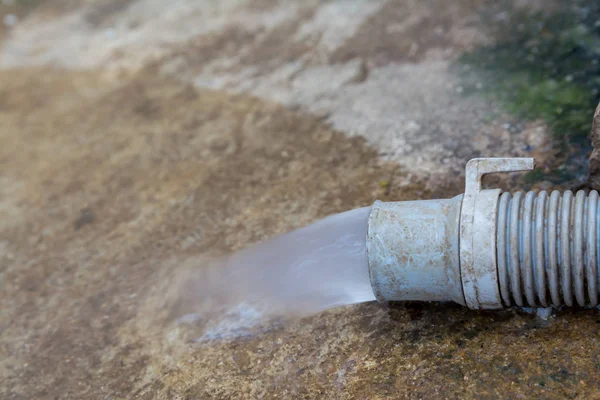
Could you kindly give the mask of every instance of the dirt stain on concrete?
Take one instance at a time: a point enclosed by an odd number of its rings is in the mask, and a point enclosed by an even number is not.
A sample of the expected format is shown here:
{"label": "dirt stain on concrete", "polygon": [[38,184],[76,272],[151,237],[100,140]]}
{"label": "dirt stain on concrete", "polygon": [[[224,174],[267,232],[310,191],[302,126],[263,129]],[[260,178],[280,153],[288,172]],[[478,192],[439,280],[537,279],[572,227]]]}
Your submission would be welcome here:
{"label": "dirt stain on concrete", "polygon": [[[0,113],[0,159],[2,163],[0,246],[1,302],[0,369],[2,398],[68,398],[241,398],[274,397],[372,398],[403,397],[591,396],[600,390],[596,381],[598,337],[597,311],[568,313],[540,325],[534,317],[513,312],[477,313],[456,306],[411,304],[389,307],[373,304],[343,308],[279,326],[250,338],[194,344],[172,340],[179,334],[174,327],[152,325],[168,282],[163,279],[176,264],[173,259],[226,252],[303,225],[329,214],[368,204],[375,199],[394,200],[450,196],[459,186],[432,193],[417,183],[399,188],[392,178],[395,165],[382,163],[362,139],[344,137],[318,120],[251,97],[196,89],[145,72],[126,82],[114,81],[98,74],[34,69],[0,72],[3,91]],[[76,228],[85,210],[92,210],[94,218]]]}
{"label": "dirt stain on concrete", "polygon": [[[161,78],[147,71],[123,83],[96,73],[35,69],[0,72],[2,94],[0,103],[2,176],[0,242],[2,246],[3,315],[0,345],[4,396],[97,398],[102,394],[129,396],[148,372],[152,350],[142,332],[123,336],[118,332],[138,317],[141,295],[151,288],[174,256],[222,253],[301,226],[332,213],[366,205],[385,195],[379,184],[397,167],[378,161],[376,153],[359,138],[348,138],[324,125],[319,119],[291,112],[277,105],[246,96],[201,90]],[[429,196],[418,183],[400,190],[391,189],[388,199]],[[151,368],[160,367],[162,356],[157,356]]]}
{"label": "dirt stain on concrete", "polygon": [[331,63],[346,62],[354,58],[368,59],[374,67],[394,62],[416,62],[431,56],[444,59],[451,58],[478,43],[484,42],[485,38],[478,26],[479,22],[475,10],[486,6],[486,2],[479,0],[463,0],[451,4],[436,0],[418,1],[389,2],[363,24],[352,38],[332,54]]}

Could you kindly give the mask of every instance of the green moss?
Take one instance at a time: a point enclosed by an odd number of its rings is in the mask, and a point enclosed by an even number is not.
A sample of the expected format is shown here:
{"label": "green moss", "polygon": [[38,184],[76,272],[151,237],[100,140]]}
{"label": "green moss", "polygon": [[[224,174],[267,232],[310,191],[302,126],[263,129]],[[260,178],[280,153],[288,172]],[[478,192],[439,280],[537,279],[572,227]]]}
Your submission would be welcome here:
{"label": "green moss", "polygon": [[558,82],[553,79],[533,79],[524,82],[520,79],[515,79],[513,92],[510,97],[505,99],[505,106],[508,111],[528,119],[535,119],[540,118],[546,121],[554,133],[559,135],[564,134],[578,137],[587,136],[590,131],[594,105],[594,101],[587,90],[569,82]]}
{"label": "green moss", "polygon": [[[495,44],[478,48],[462,56],[459,63],[468,74],[463,74],[467,91],[483,80],[486,94],[497,100],[509,112],[519,118],[530,120],[543,119],[553,131],[557,146],[568,148],[577,146],[585,152],[590,147],[588,139],[594,110],[600,99],[600,1],[562,1],[560,10],[552,15],[525,12],[512,9],[505,2],[498,9],[487,10],[483,17],[495,40]],[[529,178],[544,179],[546,174],[534,173]]]}
{"label": "green moss", "polygon": [[[569,181],[580,172],[580,168],[571,166],[570,168],[565,165],[560,165],[547,171],[537,168],[530,172],[523,174],[523,180],[526,185],[531,185],[541,181],[548,181],[554,183],[560,183]],[[579,161],[574,157],[568,157],[565,162],[577,165],[575,164]]]}
{"label": "green moss", "polygon": [[531,184],[545,179],[546,178],[546,174],[541,169],[537,168],[532,171],[525,174],[524,174],[523,178],[526,183]]}

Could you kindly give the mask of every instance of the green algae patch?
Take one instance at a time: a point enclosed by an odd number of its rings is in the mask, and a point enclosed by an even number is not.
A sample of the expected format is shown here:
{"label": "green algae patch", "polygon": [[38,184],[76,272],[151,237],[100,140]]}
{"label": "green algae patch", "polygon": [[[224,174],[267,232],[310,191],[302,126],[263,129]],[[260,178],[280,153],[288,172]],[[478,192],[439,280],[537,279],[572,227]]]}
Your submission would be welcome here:
{"label": "green algae patch", "polygon": [[[465,93],[469,92],[475,88],[483,88],[483,92],[497,102],[508,112],[518,118],[529,120],[542,119],[551,130],[555,144],[570,155],[588,153],[591,147],[588,139],[594,110],[600,99],[600,3],[587,1],[561,2],[552,13],[534,12],[504,6],[500,9],[487,10],[482,15],[483,24],[489,28],[494,44],[479,47],[463,55],[458,61],[465,83]],[[528,180],[535,181],[549,178],[554,181],[574,178],[558,171],[553,171],[549,174],[538,171],[528,176]],[[580,175],[582,171],[577,171],[574,175]]]}
{"label": "green algae patch", "polygon": [[591,116],[589,109],[593,110],[594,101],[587,91],[571,83],[542,78],[516,85],[513,98],[506,101],[506,107],[511,113],[519,114],[528,119],[535,119],[540,118],[546,121],[556,135],[569,135],[575,137],[586,137],[591,127]]}

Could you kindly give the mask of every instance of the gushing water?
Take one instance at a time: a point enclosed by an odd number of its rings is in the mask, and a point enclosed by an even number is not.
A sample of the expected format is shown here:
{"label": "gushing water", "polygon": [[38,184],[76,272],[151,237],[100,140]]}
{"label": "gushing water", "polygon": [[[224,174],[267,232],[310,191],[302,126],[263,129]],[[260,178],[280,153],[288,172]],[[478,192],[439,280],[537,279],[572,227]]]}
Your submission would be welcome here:
{"label": "gushing water", "polygon": [[328,217],[309,226],[218,260],[207,266],[192,266],[183,277],[184,284],[178,295],[177,310],[179,322],[187,324],[201,323],[203,332],[199,340],[237,337],[253,333],[264,328],[263,321],[292,316],[304,316],[339,306],[375,300],[371,287],[368,271],[366,251],[366,234],[370,206]]}

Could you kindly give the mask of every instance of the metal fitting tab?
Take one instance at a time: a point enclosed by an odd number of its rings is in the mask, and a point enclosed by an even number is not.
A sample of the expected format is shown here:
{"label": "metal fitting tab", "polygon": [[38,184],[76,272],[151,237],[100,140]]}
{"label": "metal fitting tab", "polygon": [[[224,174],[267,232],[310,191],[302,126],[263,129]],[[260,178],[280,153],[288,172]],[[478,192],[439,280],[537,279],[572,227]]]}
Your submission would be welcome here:
{"label": "metal fitting tab", "polygon": [[477,158],[469,161],[466,167],[466,179],[465,192],[461,209],[459,238],[460,248],[460,269],[463,292],[466,305],[472,309],[499,309],[503,307],[499,288],[496,255],[496,238],[497,208],[501,189],[482,190],[482,179],[485,174],[504,172],[513,172],[531,170],[536,166],[533,158]]}

